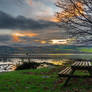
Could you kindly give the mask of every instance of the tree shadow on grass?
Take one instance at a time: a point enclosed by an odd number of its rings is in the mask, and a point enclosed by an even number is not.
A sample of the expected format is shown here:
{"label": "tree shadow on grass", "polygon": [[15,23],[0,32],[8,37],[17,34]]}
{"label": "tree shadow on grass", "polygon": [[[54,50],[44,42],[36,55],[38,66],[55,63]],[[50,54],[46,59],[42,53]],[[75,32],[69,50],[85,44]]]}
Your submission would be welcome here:
{"label": "tree shadow on grass", "polygon": [[79,78],[75,78],[70,80],[67,86],[65,86],[63,85],[65,81],[65,77],[64,80],[60,85],[61,87],[59,88],[63,91],[61,92],[92,92],[92,79],[86,78],[85,79]]}

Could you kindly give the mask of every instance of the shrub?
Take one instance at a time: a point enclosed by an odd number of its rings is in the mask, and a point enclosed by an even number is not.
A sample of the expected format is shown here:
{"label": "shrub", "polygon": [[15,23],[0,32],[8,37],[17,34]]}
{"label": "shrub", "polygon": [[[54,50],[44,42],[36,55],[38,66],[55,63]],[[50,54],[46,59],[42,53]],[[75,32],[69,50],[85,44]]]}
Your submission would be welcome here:
{"label": "shrub", "polygon": [[17,66],[16,70],[20,70],[27,69],[36,69],[40,64],[41,63],[33,62],[23,62],[23,64]]}

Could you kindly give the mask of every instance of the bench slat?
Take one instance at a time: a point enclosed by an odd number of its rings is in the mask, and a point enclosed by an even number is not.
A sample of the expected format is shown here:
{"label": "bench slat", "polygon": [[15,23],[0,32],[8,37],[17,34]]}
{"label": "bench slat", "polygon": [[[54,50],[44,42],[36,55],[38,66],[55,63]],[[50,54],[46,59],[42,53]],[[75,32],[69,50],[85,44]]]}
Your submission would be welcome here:
{"label": "bench slat", "polygon": [[71,65],[76,65],[77,62],[75,62]]}
{"label": "bench slat", "polygon": [[67,70],[68,67],[65,68],[65,69],[58,73],[61,73]]}
{"label": "bench slat", "polygon": [[69,74],[71,70],[71,68],[69,68],[62,74]]}
{"label": "bench slat", "polygon": [[82,61],[81,61],[79,66],[82,66]]}
{"label": "bench slat", "polygon": [[85,66],[85,62],[83,62],[83,66]]}
{"label": "bench slat", "polygon": [[88,62],[86,60],[85,65],[86,66],[88,66]]}
{"label": "bench slat", "polygon": [[64,74],[62,75],[67,75],[68,74],[72,71],[71,67],[66,67],[65,69],[58,73],[61,75]]}
{"label": "bench slat", "polygon": [[78,62],[76,66],[79,66],[80,62]]}
{"label": "bench slat", "polygon": [[88,66],[90,66],[90,62],[88,62]]}
{"label": "bench slat", "polygon": [[89,62],[87,62],[87,63],[89,67]]}
{"label": "bench slat", "polygon": [[92,62],[89,62],[89,66],[92,66],[91,63]]}
{"label": "bench slat", "polygon": [[82,64],[82,60],[80,63],[80,67]]}
{"label": "bench slat", "polygon": [[86,62],[84,62],[84,66],[86,66]]}

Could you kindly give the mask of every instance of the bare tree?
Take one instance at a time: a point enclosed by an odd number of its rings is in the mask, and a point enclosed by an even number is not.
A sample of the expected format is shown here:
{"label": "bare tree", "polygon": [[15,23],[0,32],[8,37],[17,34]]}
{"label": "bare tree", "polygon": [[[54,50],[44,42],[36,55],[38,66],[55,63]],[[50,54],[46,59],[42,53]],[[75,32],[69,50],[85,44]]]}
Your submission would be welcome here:
{"label": "bare tree", "polygon": [[58,20],[60,21],[58,22],[65,24],[68,29],[69,29],[68,31],[71,36],[76,38],[77,40],[78,41],[83,42],[87,42],[92,41],[92,0],[59,0],[56,4],[57,7],[61,8],[61,11],[56,13],[58,14],[56,15]]}

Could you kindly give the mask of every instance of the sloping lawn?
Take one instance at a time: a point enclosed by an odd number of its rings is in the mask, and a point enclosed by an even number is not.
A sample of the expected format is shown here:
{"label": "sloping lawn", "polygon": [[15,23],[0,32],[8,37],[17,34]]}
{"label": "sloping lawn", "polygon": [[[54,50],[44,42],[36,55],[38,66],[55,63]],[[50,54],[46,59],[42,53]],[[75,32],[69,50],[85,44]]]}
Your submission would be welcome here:
{"label": "sloping lawn", "polygon": [[80,48],[79,51],[92,53],[92,48]]}
{"label": "sloping lawn", "polygon": [[[71,79],[68,86],[67,87],[63,87],[63,84],[65,80],[65,78],[64,78],[60,80],[57,75],[60,70],[63,68],[60,67],[56,67],[58,68],[45,68],[33,70],[23,70],[11,72],[5,73],[1,73],[0,76],[0,92],[92,92],[92,79]],[[81,75],[85,73],[77,72],[75,73],[80,74],[81,74]]]}

